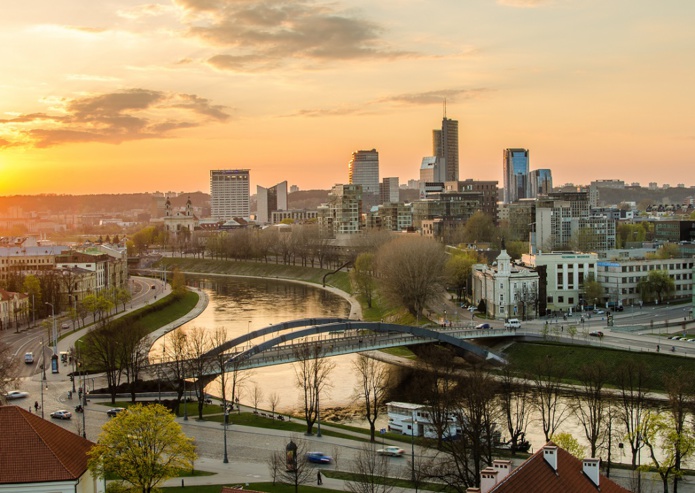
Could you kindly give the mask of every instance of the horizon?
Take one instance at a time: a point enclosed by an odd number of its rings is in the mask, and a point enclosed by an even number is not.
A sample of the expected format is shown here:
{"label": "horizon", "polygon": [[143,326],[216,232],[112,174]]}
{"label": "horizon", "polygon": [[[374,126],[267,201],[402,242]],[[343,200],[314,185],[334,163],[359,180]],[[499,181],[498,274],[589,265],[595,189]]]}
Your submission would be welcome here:
{"label": "horizon", "polygon": [[554,0],[489,0],[417,2],[393,0],[338,2],[235,0],[117,0],[85,9],[79,0],[58,3],[41,0],[5,8],[1,20],[0,67],[5,75],[0,94],[0,195],[78,195],[136,193],[189,188],[209,193],[209,170],[250,168],[251,186],[269,187],[285,180],[303,190],[324,190],[348,181],[347,165],[354,150],[375,148],[380,154],[380,178],[398,176],[401,183],[418,178],[421,159],[432,154],[432,130],[440,127],[443,116],[459,121],[459,179],[496,180],[502,185],[502,151],[507,148],[529,148],[530,169],[551,168],[554,183],[587,184],[594,179],[615,179],[642,184],[695,185],[695,97],[692,92],[695,67],[683,61],[694,58],[695,34],[688,23],[695,15],[695,2],[682,2]]}

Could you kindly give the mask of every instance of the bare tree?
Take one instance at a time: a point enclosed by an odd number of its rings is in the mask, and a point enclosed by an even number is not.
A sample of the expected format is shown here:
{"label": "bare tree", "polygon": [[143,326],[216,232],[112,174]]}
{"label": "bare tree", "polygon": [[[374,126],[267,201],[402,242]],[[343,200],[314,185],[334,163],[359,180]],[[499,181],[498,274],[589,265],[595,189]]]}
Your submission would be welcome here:
{"label": "bare tree", "polygon": [[502,371],[500,379],[500,389],[499,402],[502,415],[505,419],[509,436],[510,451],[514,456],[518,450],[525,450],[527,442],[526,443],[525,436],[529,421],[531,410],[530,398],[531,394],[527,381],[514,376],[509,366],[506,366]]}
{"label": "bare tree", "polygon": [[683,474],[681,465],[683,460],[693,453],[694,438],[692,426],[689,422],[691,410],[695,401],[695,375],[691,372],[679,367],[674,374],[668,374],[665,378],[665,383],[668,399],[668,407],[672,420],[672,427],[673,441],[672,448],[674,471],[673,493],[678,493],[678,482]]}
{"label": "bare tree", "polygon": [[188,371],[189,361],[187,335],[184,330],[179,329],[172,332],[165,339],[163,343],[163,352],[167,368],[166,374],[169,376],[170,380],[175,386],[177,394],[177,409],[184,395],[184,380]]}
{"label": "bare tree", "polygon": [[384,405],[389,387],[389,373],[387,368],[383,363],[363,355],[359,355],[357,359],[353,362],[353,367],[358,379],[356,390],[355,388],[357,398],[363,400],[364,404],[364,415],[370,426],[370,441],[375,442],[375,423],[379,415],[381,409]]}
{"label": "bare tree", "polygon": [[198,415],[199,419],[203,419],[203,409],[205,401],[205,386],[209,381],[208,376],[215,371],[214,359],[206,356],[206,354],[211,348],[211,340],[204,328],[196,327],[192,327],[188,333],[187,342],[188,348],[187,352],[190,358],[190,367],[191,375],[194,379],[194,386],[198,403]]}
{"label": "bare tree", "polygon": [[[226,412],[228,407],[227,388],[229,381],[228,365],[229,355],[223,352],[218,352],[214,357],[214,363],[217,372],[219,372],[220,387],[224,410]],[[227,327],[217,326],[211,336],[211,343],[213,347],[218,347],[227,342],[229,338]],[[232,393],[232,402],[233,400],[234,393]]]}
{"label": "bare tree", "polygon": [[137,384],[142,370],[147,363],[148,350],[150,346],[150,340],[147,334],[147,328],[138,322],[128,323],[122,323],[118,321],[113,322],[117,329],[114,333],[116,337],[114,341],[118,349],[118,358],[119,366],[125,373],[127,382],[130,384],[131,400],[134,404],[136,402]]}
{"label": "bare tree", "polygon": [[438,299],[442,289],[446,256],[441,245],[434,240],[419,236],[401,236],[385,244],[378,250],[376,258],[376,268],[382,295],[386,301],[396,306],[402,306],[415,316],[419,316],[430,301]]}
{"label": "bare tree", "polygon": [[368,308],[372,308],[372,303],[376,287],[376,281],[374,275],[374,255],[371,253],[361,253],[354,262],[354,268],[350,273],[350,279],[354,287],[356,292],[363,296],[365,301],[367,302]]}
{"label": "bare tree", "polygon": [[257,382],[254,382],[253,385],[252,394],[251,392],[252,399],[254,406],[254,408],[257,412],[259,403],[262,401],[263,397],[263,391],[261,387],[259,386]]}
{"label": "bare tree", "polygon": [[644,417],[646,413],[646,386],[649,372],[643,362],[635,360],[630,360],[625,364],[620,366],[617,371],[619,398],[618,404],[619,408],[618,415],[625,429],[625,438],[630,448],[632,469],[636,471],[638,453],[645,443],[640,439],[644,432]]}
{"label": "bare tree", "polygon": [[278,406],[280,401],[280,397],[278,393],[276,392],[272,392],[268,397],[268,403],[272,414],[275,416],[276,410]]}
{"label": "bare tree", "polygon": [[388,478],[389,466],[388,458],[377,454],[375,443],[364,443],[358,453],[353,463],[352,471],[354,475],[352,480],[346,483],[347,490],[353,493],[390,493],[394,487]]}
{"label": "bare tree", "polygon": [[320,343],[312,345],[303,345],[298,347],[295,352],[297,360],[295,363],[296,386],[303,391],[303,402],[305,419],[307,426],[306,434],[312,434],[312,428],[318,417],[319,409],[319,398],[322,391],[328,388],[329,385],[328,376],[335,366],[335,364],[324,356],[325,352]]}
{"label": "bare tree", "polygon": [[104,325],[91,330],[89,332],[85,338],[83,357],[90,368],[104,373],[107,380],[107,385],[110,395],[112,404],[115,404],[117,388],[120,382],[121,370],[119,366],[119,352],[118,347],[114,342],[118,336],[118,330],[116,325]]}
{"label": "bare tree", "polygon": [[580,387],[577,393],[573,398],[572,410],[583,428],[590,448],[590,457],[597,457],[597,451],[603,444],[606,437],[608,403],[606,398],[603,394],[603,390],[608,378],[608,369],[603,362],[599,361],[583,365],[580,369],[579,375]]}
{"label": "bare tree", "polygon": [[296,450],[293,456],[286,452],[272,452],[277,457],[272,460],[274,464],[278,464],[277,473],[277,479],[280,483],[293,486],[296,493],[298,493],[299,485],[308,483],[312,478],[315,469],[311,466],[306,457],[306,446],[304,442],[292,438],[290,442],[296,444]]}
{"label": "bare tree", "polygon": [[548,355],[534,364],[530,378],[533,383],[534,404],[541,416],[542,426],[546,441],[549,441],[551,436],[556,432],[559,427],[566,418],[568,413],[568,407],[563,404],[561,398],[561,379],[562,371],[560,366]]}

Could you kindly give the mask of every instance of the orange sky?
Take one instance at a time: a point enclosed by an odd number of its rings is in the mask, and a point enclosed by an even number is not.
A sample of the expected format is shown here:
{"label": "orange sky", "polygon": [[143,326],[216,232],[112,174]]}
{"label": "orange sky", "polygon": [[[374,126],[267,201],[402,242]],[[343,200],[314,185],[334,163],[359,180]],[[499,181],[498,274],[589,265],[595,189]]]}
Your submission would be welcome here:
{"label": "orange sky", "polygon": [[431,130],[441,124],[443,99],[447,99],[447,115],[459,121],[461,178],[502,180],[501,149],[512,147],[530,148],[531,169],[552,168],[555,184],[614,178],[632,182],[695,186],[695,32],[690,25],[695,16],[695,1],[605,0],[383,0],[338,2],[231,0],[112,1],[100,2],[34,0],[4,7],[0,22],[0,194],[67,193],[71,194],[164,191],[209,191],[209,169],[251,168],[252,185],[270,186],[284,180],[303,189],[324,188],[347,181],[347,166],[352,150],[376,148],[380,153],[381,176],[399,176],[402,183],[417,177],[421,158],[431,154]]}

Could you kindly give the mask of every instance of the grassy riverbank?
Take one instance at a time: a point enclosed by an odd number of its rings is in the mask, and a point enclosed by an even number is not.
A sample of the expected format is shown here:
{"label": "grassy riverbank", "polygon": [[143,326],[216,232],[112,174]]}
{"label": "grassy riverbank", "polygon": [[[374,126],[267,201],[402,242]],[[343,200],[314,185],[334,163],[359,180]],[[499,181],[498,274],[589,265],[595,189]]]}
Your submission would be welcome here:
{"label": "grassy riverbank", "polygon": [[166,266],[168,270],[177,267],[183,272],[190,272],[206,274],[234,275],[267,278],[282,280],[293,280],[322,285],[324,276],[328,274],[325,285],[334,287],[352,295],[352,290],[348,273],[343,271],[332,274],[333,270],[272,263],[225,260],[190,258],[166,258],[161,260],[157,265],[159,267]]}
{"label": "grassy riverbank", "polygon": [[551,365],[554,376],[558,376],[570,383],[577,383],[583,366],[601,363],[606,366],[608,378],[607,382],[609,386],[617,387],[619,370],[630,361],[638,361],[645,365],[647,377],[646,388],[656,392],[664,392],[664,376],[673,375],[679,368],[689,371],[695,372],[695,360],[666,354],[632,352],[606,348],[598,348],[594,346],[579,346],[575,345],[567,346],[556,343],[539,343],[517,342],[510,346],[505,352],[513,371],[521,376],[533,371],[540,361],[550,358],[558,364]]}

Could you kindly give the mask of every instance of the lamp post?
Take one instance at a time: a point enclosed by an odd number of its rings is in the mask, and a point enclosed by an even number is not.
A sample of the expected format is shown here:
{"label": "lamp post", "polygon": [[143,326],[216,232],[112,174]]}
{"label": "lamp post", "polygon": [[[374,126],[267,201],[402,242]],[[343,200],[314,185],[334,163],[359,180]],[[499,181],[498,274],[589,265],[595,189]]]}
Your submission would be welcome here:
{"label": "lamp post", "polygon": [[224,429],[223,434],[224,440],[223,438],[224,444],[224,452],[223,463],[227,464],[229,462],[228,458],[227,445],[227,432],[228,416],[229,416],[227,403],[225,398],[224,403],[224,425],[223,423]]}
{"label": "lamp post", "polygon": [[184,376],[183,381],[183,388],[184,408],[184,421],[188,420],[187,408],[187,404],[186,385],[185,387],[186,382],[186,378]]}
{"label": "lamp post", "polygon": [[[411,481],[414,485],[416,483],[415,470],[415,465],[414,442],[414,434],[415,420],[413,416],[411,426]],[[417,487],[416,490],[417,492]]]}
{"label": "lamp post", "polygon": [[319,387],[317,383],[316,388],[316,393],[317,415],[317,437],[322,437],[321,431],[320,414],[319,392]]}
{"label": "lamp post", "polygon": [[81,345],[83,341],[80,339],[75,342],[75,346],[77,350],[79,365],[77,366],[81,367],[82,385],[82,398],[80,404],[82,407],[82,435],[86,440],[86,418],[85,413],[86,413],[84,408],[87,404],[86,393],[86,381],[84,364],[81,358],[80,346],[76,346],[78,342]]}
{"label": "lamp post", "polygon": [[45,369],[45,348],[43,342],[43,337],[41,341],[42,363],[42,380],[40,385],[41,389],[41,414],[42,420],[44,417],[44,386],[47,387],[47,381]]}

